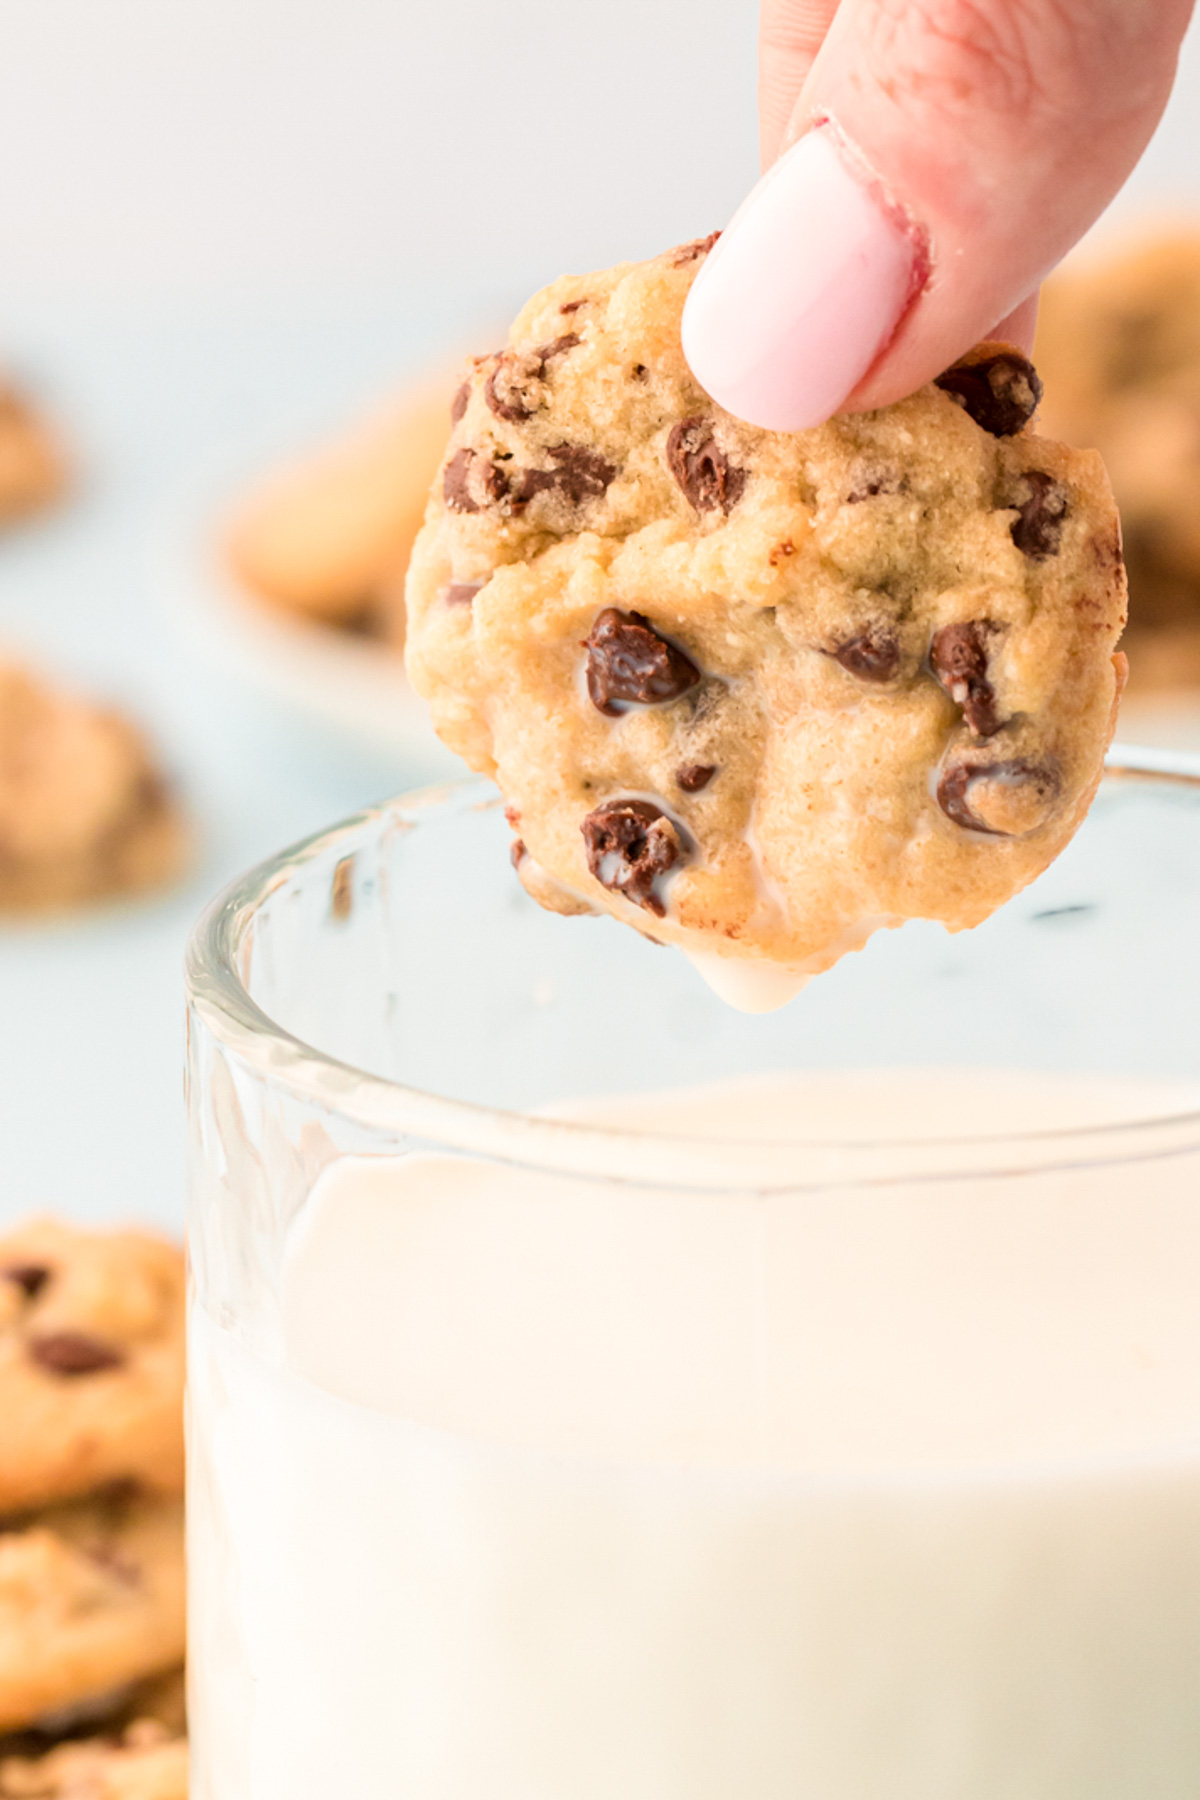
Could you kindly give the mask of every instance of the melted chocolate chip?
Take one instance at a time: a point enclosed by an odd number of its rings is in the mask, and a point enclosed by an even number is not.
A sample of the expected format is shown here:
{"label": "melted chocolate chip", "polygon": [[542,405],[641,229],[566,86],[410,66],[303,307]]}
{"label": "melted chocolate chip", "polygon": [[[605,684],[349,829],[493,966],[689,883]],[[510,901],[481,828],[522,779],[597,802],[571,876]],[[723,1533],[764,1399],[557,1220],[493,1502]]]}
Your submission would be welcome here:
{"label": "melted chocolate chip", "polygon": [[599,614],[584,645],[587,652],[586,677],[590,699],[599,711],[611,717],[619,715],[627,704],[655,705],[673,701],[700,682],[700,672],[684,652],[658,634],[644,614],[608,608]]}
{"label": "melted chocolate chip", "polygon": [[1045,560],[1057,554],[1060,548],[1063,526],[1069,512],[1067,488],[1043,471],[1031,470],[1024,473],[1023,479],[1029,490],[1028,498],[1018,504],[1018,516],[1011,526],[1012,541],[1022,553],[1033,560]]}
{"label": "melted chocolate chip", "polygon": [[583,297],[563,304],[559,307],[559,312],[564,315],[572,314],[588,303],[587,297]]}
{"label": "melted chocolate chip", "polygon": [[74,1377],[121,1367],[125,1359],[121,1349],[83,1332],[64,1330],[30,1339],[29,1354],[38,1365],[49,1372],[66,1377]]}
{"label": "melted chocolate chip", "polygon": [[469,403],[471,388],[469,381],[464,381],[455,394],[451,404],[450,413],[452,424],[460,422],[466,411]]}
{"label": "melted chocolate chip", "polygon": [[678,248],[672,260],[672,266],[677,267],[684,266],[708,254],[722,233],[718,230]]}
{"label": "melted chocolate chip", "polygon": [[576,333],[568,333],[527,353],[502,352],[485,382],[485,400],[494,414],[509,423],[521,423],[532,417],[539,407],[540,399],[530,388],[543,379],[549,361],[578,345],[582,340]]}
{"label": "melted chocolate chip", "polygon": [[1032,417],[1042,397],[1043,386],[1031,362],[1016,351],[1002,351],[974,362],[956,365],[936,378],[936,385],[951,396],[981,428],[996,437],[1007,437],[1020,431]]}
{"label": "melted chocolate chip", "polygon": [[505,467],[512,459],[504,454],[491,459],[467,447],[457,452],[446,465],[443,477],[443,496],[449,509],[472,514],[492,505],[504,516],[518,515],[541,494],[550,494],[575,508],[602,496],[618,471],[600,455],[581,446],[564,443],[549,447],[546,454],[556,466],[548,469]]}
{"label": "melted chocolate chip", "polygon": [[681,766],[676,772],[675,779],[677,784],[684,792],[695,793],[704,789],[716,773],[716,765],[708,765],[697,763]]}
{"label": "melted chocolate chip", "polygon": [[38,1295],[50,1278],[51,1270],[47,1265],[32,1263],[13,1263],[0,1267],[0,1277],[12,1282],[21,1289],[27,1297],[32,1299]]}
{"label": "melted chocolate chip", "polygon": [[666,457],[669,470],[690,503],[698,511],[721,510],[727,515],[740,498],[747,478],[746,471],[731,464],[725,454],[717,445],[712,421],[697,417],[681,421],[673,427],[667,440]]}
{"label": "melted chocolate chip", "polygon": [[[1022,760],[1010,760],[987,764],[959,762],[950,764],[941,775],[937,789],[938,804],[947,817],[959,827],[994,836],[1019,836],[1039,823],[1058,791],[1058,778],[1054,769]],[[980,782],[1012,791],[1012,804],[1007,808],[1015,830],[987,820],[971,807],[971,791]]]}
{"label": "melted chocolate chip", "polygon": [[933,671],[941,686],[962,709],[966,724],[976,736],[983,738],[993,735],[1002,723],[996,708],[995,692],[988,678],[988,639],[995,628],[984,620],[942,627],[933,637],[930,654]]}
{"label": "melted chocolate chip", "polygon": [[602,497],[618,470],[600,455],[581,446],[566,443],[548,448],[547,454],[557,466],[552,470],[528,469],[521,472],[521,480],[514,499],[514,510],[520,510],[543,491],[560,495],[572,506],[577,508],[590,500]]}
{"label": "melted chocolate chip", "polygon": [[834,651],[835,658],[846,670],[861,680],[869,682],[887,682],[894,678],[900,663],[900,646],[894,635],[884,627],[875,626],[845,642]]}
{"label": "melted chocolate chip", "polygon": [[477,584],[451,584],[444,589],[442,597],[447,606],[470,606],[485,583]]}
{"label": "melted chocolate chip", "polygon": [[588,814],[581,826],[589,870],[604,888],[622,895],[661,918],[666,908],[653,889],[656,882],[674,868],[686,854],[679,830],[661,808],[651,802],[634,798],[608,801]]}

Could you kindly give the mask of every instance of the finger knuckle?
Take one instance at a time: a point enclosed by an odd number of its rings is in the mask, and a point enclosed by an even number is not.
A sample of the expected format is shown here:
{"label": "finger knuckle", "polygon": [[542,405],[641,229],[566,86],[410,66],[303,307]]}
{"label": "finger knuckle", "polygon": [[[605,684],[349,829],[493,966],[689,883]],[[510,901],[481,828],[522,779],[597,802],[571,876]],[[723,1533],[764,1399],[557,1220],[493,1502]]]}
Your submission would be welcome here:
{"label": "finger knuckle", "polygon": [[881,80],[903,84],[919,102],[937,111],[962,116],[985,114],[1033,118],[1077,108],[1089,90],[1094,61],[1095,6],[1084,7],[1076,0],[922,0],[875,0],[870,40],[872,60]]}

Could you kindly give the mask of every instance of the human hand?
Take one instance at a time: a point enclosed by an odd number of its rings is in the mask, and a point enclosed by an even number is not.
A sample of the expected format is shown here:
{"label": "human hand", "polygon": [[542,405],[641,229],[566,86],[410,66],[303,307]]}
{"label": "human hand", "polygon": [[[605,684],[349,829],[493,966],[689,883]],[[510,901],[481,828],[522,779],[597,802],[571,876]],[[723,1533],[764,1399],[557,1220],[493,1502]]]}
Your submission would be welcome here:
{"label": "human hand", "polygon": [[930,380],[982,338],[999,337],[1030,347],[1039,282],[1094,221],[1133,168],[1166,106],[1191,0],[761,0],[760,69],[762,177],[710,254],[691,291],[683,319],[683,348],[697,379],[728,410],[762,427],[791,430],[817,425],[837,410],[861,410],[891,403]]}

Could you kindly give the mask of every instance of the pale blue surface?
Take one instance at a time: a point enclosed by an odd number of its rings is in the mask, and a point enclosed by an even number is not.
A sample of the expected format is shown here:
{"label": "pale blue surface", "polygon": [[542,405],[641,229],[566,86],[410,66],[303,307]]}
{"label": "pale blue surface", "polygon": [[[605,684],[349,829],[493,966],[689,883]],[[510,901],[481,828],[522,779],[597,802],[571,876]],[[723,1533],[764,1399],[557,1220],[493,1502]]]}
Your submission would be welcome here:
{"label": "pale blue surface", "polygon": [[383,316],[350,315],[292,323],[102,322],[62,313],[14,321],[6,336],[26,348],[25,364],[55,398],[84,463],[80,492],[58,515],[0,538],[0,638],[127,707],[152,728],[194,811],[199,839],[197,863],[186,885],[167,899],[50,924],[0,928],[0,1223],[39,1206],[87,1217],[141,1216],[179,1225],[182,1216],[181,953],[190,924],[209,895],[247,864],[362,805],[439,775],[448,765],[434,744],[424,758],[358,746],[259,693],[197,650],[175,615],[176,560],[186,556],[210,486],[223,469],[252,467],[255,451],[305,436],[382,390],[444,342],[459,343],[481,309],[478,295],[453,310],[441,297]]}

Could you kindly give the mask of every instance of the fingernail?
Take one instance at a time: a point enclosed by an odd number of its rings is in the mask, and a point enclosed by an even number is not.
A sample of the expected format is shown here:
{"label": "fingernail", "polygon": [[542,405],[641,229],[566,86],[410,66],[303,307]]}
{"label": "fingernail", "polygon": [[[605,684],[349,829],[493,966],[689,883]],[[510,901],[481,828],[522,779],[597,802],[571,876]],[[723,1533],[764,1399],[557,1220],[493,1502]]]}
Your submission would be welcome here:
{"label": "fingernail", "polygon": [[725,409],[762,428],[798,431],[821,423],[838,410],[883,350],[925,279],[928,266],[922,236],[864,170],[856,169],[828,124],[807,133],[761,178],[709,255],[690,291],[683,315],[682,339],[685,356],[698,381]]}

